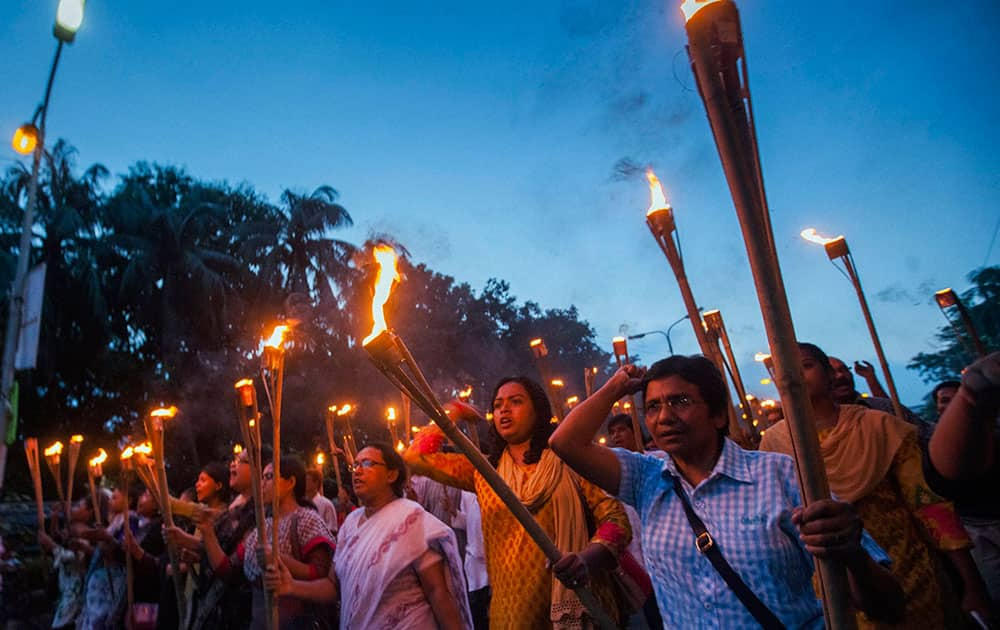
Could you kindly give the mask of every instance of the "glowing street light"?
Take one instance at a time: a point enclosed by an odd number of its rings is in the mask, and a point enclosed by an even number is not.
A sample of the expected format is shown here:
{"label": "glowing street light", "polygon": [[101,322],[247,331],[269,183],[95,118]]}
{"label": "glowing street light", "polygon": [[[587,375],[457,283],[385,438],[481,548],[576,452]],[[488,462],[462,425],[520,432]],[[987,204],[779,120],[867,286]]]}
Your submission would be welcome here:
{"label": "glowing street light", "polygon": [[54,34],[61,42],[70,43],[74,40],[76,33],[82,25],[84,13],[85,0],[60,0],[58,5],[54,30]]}

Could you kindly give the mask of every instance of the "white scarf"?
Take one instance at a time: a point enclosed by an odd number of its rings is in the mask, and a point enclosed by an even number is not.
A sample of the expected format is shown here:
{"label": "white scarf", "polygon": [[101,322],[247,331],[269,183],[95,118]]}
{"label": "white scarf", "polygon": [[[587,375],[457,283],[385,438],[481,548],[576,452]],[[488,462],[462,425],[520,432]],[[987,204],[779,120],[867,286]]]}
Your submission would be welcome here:
{"label": "white scarf", "polygon": [[362,522],[365,510],[360,508],[347,516],[340,530],[335,557],[335,567],[340,586],[342,627],[349,629],[366,629],[378,627],[378,621],[375,616],[381,600],[379,595],[390,582],[431,548],[440,553],[448,569],[449,588],[460,609],[464,627],[472,629],[471,614],[469,610],[462,567],[453,532],[416,502],[400,498],[390,502]]}
{"label": "white scarf", "polygon": [[[554,544],[565,553],[579,552],[587,546],[589,541],[585,509],[578,485],[572,473],[551,449],[544,449],[537,465],[529,472],[517,465],[506,449],[503,453],[498,464],[499,473],[530,512],[537,513],[547,502],[552,501],[554,517]],[[555,627],[578,627],[586,611],[576,594],[557,579],[552,577],[550,617]]]}

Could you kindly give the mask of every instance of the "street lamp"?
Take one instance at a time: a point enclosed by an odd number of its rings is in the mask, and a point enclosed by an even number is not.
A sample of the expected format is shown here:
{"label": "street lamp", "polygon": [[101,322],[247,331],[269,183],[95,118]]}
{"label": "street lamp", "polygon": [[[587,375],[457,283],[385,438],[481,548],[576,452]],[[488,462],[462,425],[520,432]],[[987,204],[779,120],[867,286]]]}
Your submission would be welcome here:
{"label": "street lamp", "polygon": [[854,260],[844,236],[839,236],[835,238],[827,238],[819,235],[814,228],[808,228],[799,233],[805,240],[822,245],[831,261],[842,260],[848,276],[854,288],[882,370],[886,380],[895,414],[901,421],[905,418],[892,375],[865,296],[860,281]]}
{"label": "street lamp", "polygon": [[[670,334],[673,328],[685,320],[689,318],[689,314],[684,316],[675,321],[668,326],[666,331],[653,330],[627,336],[629,340],[641,339],[650,334],[660,334],[664,336],[667,342],[669,352],[671,356],[675,354],[672,345]],[[698,311],[699,313],[703,311],[703,307],[698,307]]]}
{"label": "street lamp", "polygon": [[[42,103],[37,108],[30,122],[24,124],[15,131],[12,142],[15,150],[24,155],[32,154],[32,171],[29,183],[27,204],[23,215],[18,256],[14,279],[11,290],[0,377],[0,435],[6,434],[11,411],[9,397],[14,381],[18,339],[22,321],[25,281],[27,277],[33,227],[33,217],[37,203],[40,162],[43,153],[47,111],[54,79],[63,45],[72,42],[82,23],[85,0],[60,0],[57,10],[54,34],[58,41],[53,61],[50,69]],[[0,493],[3,489],[7,454],[6,440],[0,440]]]}

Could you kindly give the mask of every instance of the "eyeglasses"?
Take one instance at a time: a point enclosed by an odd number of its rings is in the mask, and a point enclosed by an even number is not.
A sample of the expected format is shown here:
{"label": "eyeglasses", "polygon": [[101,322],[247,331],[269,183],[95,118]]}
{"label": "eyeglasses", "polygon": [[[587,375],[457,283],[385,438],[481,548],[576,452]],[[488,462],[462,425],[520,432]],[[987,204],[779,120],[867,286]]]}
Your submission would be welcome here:
{"label": "eyeglasses", "polygon": [[646,401],[644,409],[645,416],[658,417],[664,408],[668,408],[672,411],[679,413],[687,410],[698,403],[705,402],[696,399],[686,394],[676,394]]}
{"label": "eyeglasses", "polygon": [[357,472],[364,468],[370,469],[376,466],[388,466],[384,463],[375,461],[365,459],[367,460],[356,460],[355,464],[352,466],[350,468],[352,472]]}

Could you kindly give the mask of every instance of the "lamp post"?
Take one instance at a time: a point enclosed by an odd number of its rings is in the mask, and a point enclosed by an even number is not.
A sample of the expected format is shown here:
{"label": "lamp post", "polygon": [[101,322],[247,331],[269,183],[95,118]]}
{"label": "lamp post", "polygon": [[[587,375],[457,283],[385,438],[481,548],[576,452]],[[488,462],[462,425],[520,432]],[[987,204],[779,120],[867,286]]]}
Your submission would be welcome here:
{"label": "lamp post", "polygon": [[905,418],[893,378],[864,293],[861,284],[855,263],[844,236],[839,236],[835,238],[826,238],[821,236],[812,228],[807,228],[801,232],[801,236],[808,241],[823,245],[828,256],[831,261],[841,259],[851,282],[856,292],[861,309],[881,368],[886,380],[895,415],[901,420]]}
{"label": "lamp post", "polygon": [[[57,10],[54,34],[58,41],[53,61],[50,69],[42,103],[37,108],[30,122],[24,124],[15,131],[12,144],[15,150],[23,155],[32,155],[32,168],[29,183],[27,204],[23,214],[18,256],[14,278],[9,297],[9,312],[4,340],[4,348],[0,373],[0,436],[5,435],[11,412],[9,396],[14,382],[18,339],[22,321],[25,283],[29,265],[34,214],[37,202],[40,162],[43,152],[48,107],[55,75],[63,45],[73,41],[83,19],[84,0],[60,0]],[[0,493],[3,489],[7,451],[6,442],[0,439]]]}

